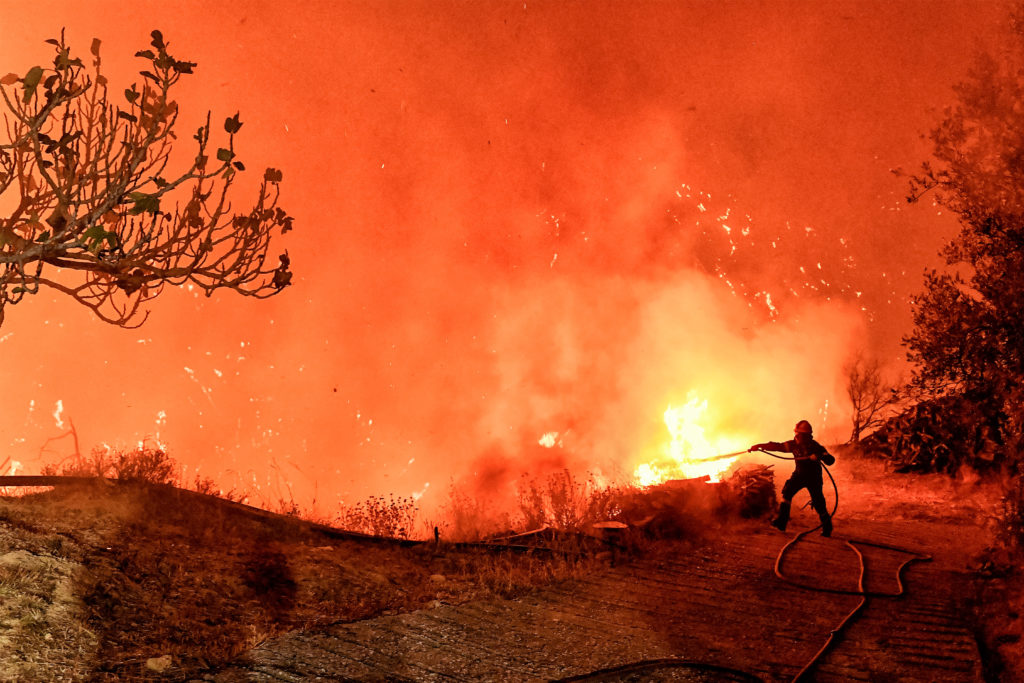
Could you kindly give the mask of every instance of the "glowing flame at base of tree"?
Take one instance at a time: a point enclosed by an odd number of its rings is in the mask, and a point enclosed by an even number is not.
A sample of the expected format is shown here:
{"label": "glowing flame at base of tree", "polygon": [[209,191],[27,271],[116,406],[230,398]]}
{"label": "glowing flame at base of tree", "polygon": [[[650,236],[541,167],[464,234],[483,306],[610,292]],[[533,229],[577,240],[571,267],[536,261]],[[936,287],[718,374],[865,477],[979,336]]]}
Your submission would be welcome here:
{"label": "glowing flame at base of tree", "polygon": [[744,450],[747,442],[737,435],[707,435],[705,426],[708,421],[708,401],[699,399],[692,391],[687,402],[681,406],[669,405],[664,414],[664,420],[672,440],[662,448],[662,458],[639,465],[634,472],[635,481],[642,486],[654,485],[670,479],[687,479],[708,476],[713,483],[732,466],[738,457],[720,457],[724,454],[733,453]]}

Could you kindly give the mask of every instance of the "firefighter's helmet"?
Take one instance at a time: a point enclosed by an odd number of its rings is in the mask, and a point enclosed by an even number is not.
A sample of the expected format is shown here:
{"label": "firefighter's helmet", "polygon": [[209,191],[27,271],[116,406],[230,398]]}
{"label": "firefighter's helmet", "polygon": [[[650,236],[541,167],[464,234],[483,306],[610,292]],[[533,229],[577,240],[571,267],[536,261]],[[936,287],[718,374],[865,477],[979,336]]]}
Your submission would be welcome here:
{"label": "firefighter's helmet", "polygon": [[813,432],[811,425],[807,420],[801,420],[796,424],[794,429],[795,433],[803,433],[812,434]]}

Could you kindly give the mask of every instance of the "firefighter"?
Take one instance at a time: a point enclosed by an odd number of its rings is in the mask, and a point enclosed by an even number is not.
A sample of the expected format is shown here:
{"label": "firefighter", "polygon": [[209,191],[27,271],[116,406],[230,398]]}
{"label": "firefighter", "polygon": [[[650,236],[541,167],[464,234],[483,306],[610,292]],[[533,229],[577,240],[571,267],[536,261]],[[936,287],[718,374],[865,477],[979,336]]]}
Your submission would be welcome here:
{"label": "firefighter", "polygon": [[836,458],[828,452],[826,448],[813,439],[811,424],[806,420],[801,420],[794,427],[795,434],[794,439],[781,443],[775,442],[756,444],[748,450],[762,450],[789,453],[794,454],[795,468],[793,474],[785,483],[782,490],[783,501],[780,505],[778,514],[771,524],[777,528],[784,531],[789,520],[792,499],[801,489],[806,488],[810,495],[813,509],[818,513],[821,523],[821,534],[826,537],[831,536],[833,525],[823,493],[822,463],[832,465]]}

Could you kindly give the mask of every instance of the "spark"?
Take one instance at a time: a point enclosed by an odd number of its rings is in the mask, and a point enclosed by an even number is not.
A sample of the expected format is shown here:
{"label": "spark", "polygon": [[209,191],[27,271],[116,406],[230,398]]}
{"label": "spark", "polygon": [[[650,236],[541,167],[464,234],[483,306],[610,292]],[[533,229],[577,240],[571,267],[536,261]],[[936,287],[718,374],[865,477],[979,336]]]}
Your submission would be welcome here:
{"label": "spark", "polygon": [[62,419],[62,414],[64,409],[63,405],[62,400],[58,399],[56,405],[53,415],[58,429],[63,429],[65,425]]}
{"label": "spark", "polygon": [[420,490],[412,493],[411,496],[415,501],[419,501],[422,497],[427,491],[430,486],[430,482],[425,482],[423,488]]}

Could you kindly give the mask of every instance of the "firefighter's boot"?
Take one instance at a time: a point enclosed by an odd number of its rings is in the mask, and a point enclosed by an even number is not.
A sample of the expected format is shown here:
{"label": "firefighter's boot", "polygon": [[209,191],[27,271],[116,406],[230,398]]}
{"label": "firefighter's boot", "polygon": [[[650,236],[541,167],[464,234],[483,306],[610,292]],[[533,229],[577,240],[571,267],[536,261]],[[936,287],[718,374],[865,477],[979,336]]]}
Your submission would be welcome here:
{"label": "firefighter's boot", "polygon": [[819,512],[819,515],[821,523],[821,535],[827,538],[831,536],[833,529],[833,525],[831,517],[827,511],[823,512]]}
{"label": "firefighter's boot", "polygon": [[776,518],[770,524],[781,531],[785,531],[790,515],[790,502],[784,502],[780,504]]}

